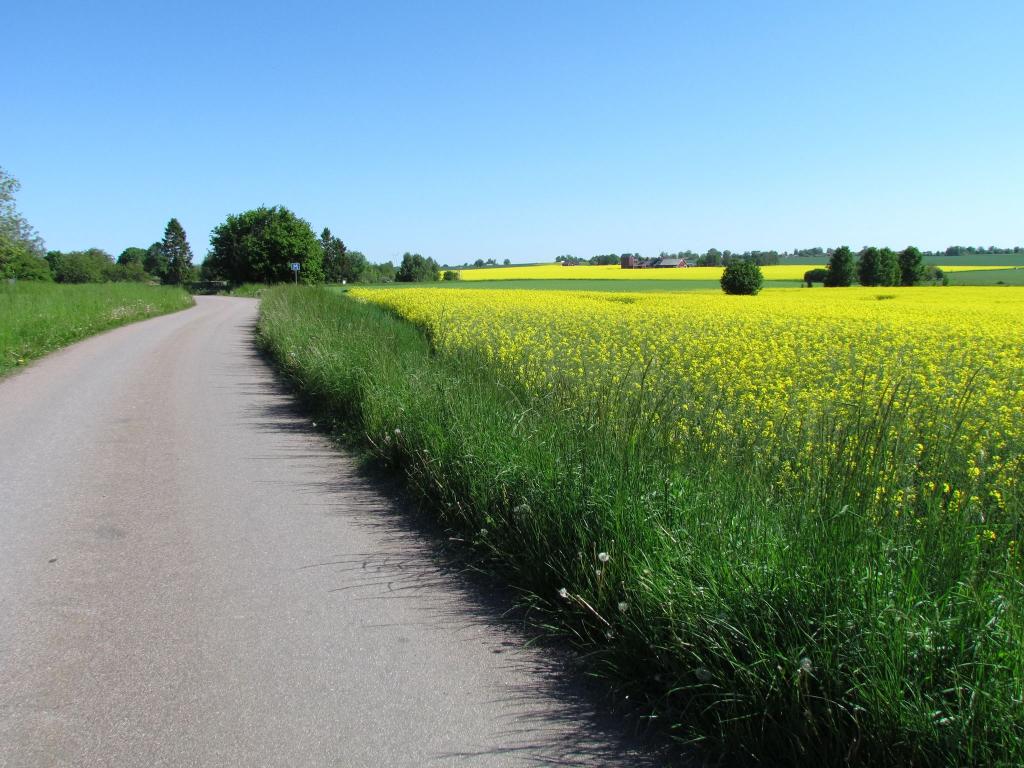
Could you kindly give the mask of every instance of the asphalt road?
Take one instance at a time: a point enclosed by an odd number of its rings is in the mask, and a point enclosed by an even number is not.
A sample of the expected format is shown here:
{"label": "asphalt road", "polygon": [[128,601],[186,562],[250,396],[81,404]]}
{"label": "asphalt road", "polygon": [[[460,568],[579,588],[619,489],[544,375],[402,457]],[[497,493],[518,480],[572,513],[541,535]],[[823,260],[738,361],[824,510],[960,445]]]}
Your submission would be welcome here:
{"label": "asphalt road", "polygon": [[253,300],[206,297],[193,309],[111,331],[45,358],[0,383],[0,766],[367,766],[646,765],[658,762],[621,737],[622,726],[596,713],[592,698],[545,651],[523,646],[523,637],[499,617],[508,604],[488,596],[443,566],[431,541],[411,529],[398,503],[383,495],[295,411],[251,343],[257,307]]}

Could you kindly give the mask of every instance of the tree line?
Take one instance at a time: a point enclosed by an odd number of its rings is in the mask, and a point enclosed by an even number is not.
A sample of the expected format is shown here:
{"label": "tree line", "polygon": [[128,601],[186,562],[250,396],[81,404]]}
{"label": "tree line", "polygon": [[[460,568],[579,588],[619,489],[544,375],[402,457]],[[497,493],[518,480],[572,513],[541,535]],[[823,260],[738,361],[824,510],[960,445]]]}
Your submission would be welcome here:
{"label": "tree line", "polygon": [[[823,261],[831,258],[837,248],[812,247],[808,248],[795,248],[791,251],[763,250],[749,250],[741,252],[711,248],[703,252],[684,250],[674,252],[662,251],[658,254],[659,258],[685,259],[690,266],[723,267],[735,262],[750,261],[760,266],[779,265],[783,259],[796,257]],[[923,258],[1018,254],[1024,253],[1024,247],[1019,246],[1009,247],[978,247],[957,245],[938,251],[920,251]],[[640,253],[625,252],[621,254],[600,254],[585,258],[565,254],[555,258],[556,263],[602,265],[620,263],[620,257],[634,256],[637,260],[642,258]]]}
{"label": "tree line", "polygon": [[381,264],[371,264],[363,253],[351,249],[326,226],[317,237],[309,223],[283,206],[257,208],[229,217],[212,231],[210,250],[200,270],[203,280],[223,280],[236,284],[249,282],[266,284],[290,281],[296,277],[291,265],[299,265],[297,280],[306,284],[335,283],[423,282],[441,280],[441,269],[436,261],[416,253],[406,252],[397,268],[390,260]]}
{"label": "tree line", "polygon": [[842,246],[831,251],[828,264],[825,270],[814,270],[818,275],[805,274],[805,280],[809,285],[818,278],[827,287],[844,287],[853,285],[855,281],[864,286],[911,286],[944,278],[941,270],[924,262],[924,252],[911,245],[898,253],[887,247],[864,247],[856,256],[848,246]]}
{"label": "tree line", "polygon": [[[318,238],[308,223],[283,206],[261,207],[230,216],[211,233],[210,249],[204,262],[198,267],[193,264],[193,254],[185,230],[176,217],[169,220],[162,239],[146,247],[128,247],[116,258],[98,247],[74,251],[47,250],[41,237],[16,208],[15,195],[20,188],[18,180],[0,168],[0,279],[55,281],[61,283],[139,282],[179,285],[202,281],[275,283],[293,280],[292,264],[299,264],[299,279],[305,283],[363,283],[436,281],[442,279],[441,268],[435,260],[407,251],[397,267],[393,263],[373,264],[359,251],[351,250],[326,227]],[[458,279],[458,272],[446,271],[443,279]]]}

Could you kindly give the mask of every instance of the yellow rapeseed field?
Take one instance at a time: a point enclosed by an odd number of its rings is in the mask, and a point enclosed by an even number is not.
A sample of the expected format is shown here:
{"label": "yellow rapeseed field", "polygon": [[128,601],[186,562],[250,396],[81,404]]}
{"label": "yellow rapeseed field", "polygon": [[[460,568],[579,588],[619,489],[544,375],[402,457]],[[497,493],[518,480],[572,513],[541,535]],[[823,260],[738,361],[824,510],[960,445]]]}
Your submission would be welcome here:
{"label": "yellow rapeseed field", "polygon": [[[623,269],[617,265],[581,265],[567,267],[554,263],[547,264],[460,270],[461,279],[467,281],[579,279],[602,280],[686,280],[703,281],[720,279],[723,267],[702,267],[647,269]],[[770,281],[801,281],[806,271],[819,268],[824,268],[824,264],[762,266],[763,279]],[[953,266],[941,268],[946,272],[972,270],[1005,269],[1000,267]]]}
{"label": "yellow rapeseed field", "polygon": [[[719,293],[645,294],[550,291],[355,289],[350,295],[388,307],[429,330],[439,350],[455,353],[469,350],[536,390],[574,390],[579,396],[645,402],[648,409],[671,420],[679,446],[714,453],[751,452],[781,487],[811,482],[813,478],[861,472],[877,479],[870,501],[875,512],[900,516],[927,500],[976,515],[995,531],[997,517],[1018,494],[1024,443],[1024,360],[1020,322],[1024,315],[1024,288],[911,288],[781,289],[749,298]],[[559,269],[628,273],[613,267],[553,267]]]}

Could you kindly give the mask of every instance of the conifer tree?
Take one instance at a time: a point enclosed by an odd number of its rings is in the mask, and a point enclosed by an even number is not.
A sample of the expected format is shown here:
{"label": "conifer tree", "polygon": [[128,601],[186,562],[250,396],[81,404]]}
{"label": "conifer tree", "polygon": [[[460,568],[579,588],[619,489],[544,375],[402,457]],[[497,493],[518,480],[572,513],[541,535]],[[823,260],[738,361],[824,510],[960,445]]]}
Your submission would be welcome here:
{"label": "conifer tree", "polygon": [[182,284],[190,281],[192,270],[192,253],[184,229],[176,218],[172,218],[167,225],[161,247],[161,254],[166,259],[167,271],[164,282],[168,284]]}

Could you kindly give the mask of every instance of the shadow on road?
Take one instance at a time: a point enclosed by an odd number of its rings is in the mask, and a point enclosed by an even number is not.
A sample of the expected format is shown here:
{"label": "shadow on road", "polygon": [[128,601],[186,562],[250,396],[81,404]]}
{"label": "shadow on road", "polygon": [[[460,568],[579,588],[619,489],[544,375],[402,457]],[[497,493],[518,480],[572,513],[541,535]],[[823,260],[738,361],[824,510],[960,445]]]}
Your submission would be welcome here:
{"label": "shadow on road", "polygon": [[[324,515],[339,517],[373,534],[374,551],[342,551],[321,561],[298,564],[298,570],[327,569],[338,576],[338,586],[330,589],[352,600],[410,600],[418,603],[416,632],[440,632],[465,636],[467,642],[483,642],[515,681],[529,680],[502,688],[489,703],[510,714],[499,728],[510,747],[481,744],[479,750],[453,751],[431,757],[438,766],[472,762],[485,755],[504,756],[511,763],[528,765],[617,766],[699,766],[707,763],[682,751],[638,713],[628,710],[607,684],[584,677],[576,654],[563,643],[544,636],[509,587],[472,567],[472,553],[442,529],[434,518],[417,509],[394,479],[361,466],[317,429],[268,362],[253,346],[236,350],[253,364],[229,385],[248,399],[243,419],[256,429],[291,435],[294,445],[285,456],[252,456],[256,459],[295,462],[295,481],[286,481],[295,495]],[[382,632],[399,632],[413,625],[384,623],[371,627]],[[324,503],[323,498],[344,500],[344,504]],[[252,374],[261,368],[267,375]]]}

